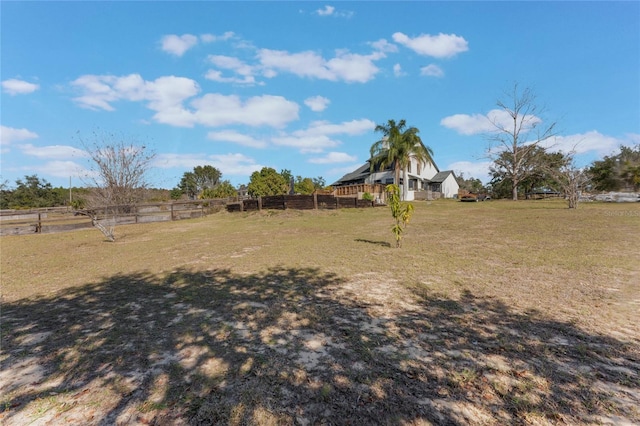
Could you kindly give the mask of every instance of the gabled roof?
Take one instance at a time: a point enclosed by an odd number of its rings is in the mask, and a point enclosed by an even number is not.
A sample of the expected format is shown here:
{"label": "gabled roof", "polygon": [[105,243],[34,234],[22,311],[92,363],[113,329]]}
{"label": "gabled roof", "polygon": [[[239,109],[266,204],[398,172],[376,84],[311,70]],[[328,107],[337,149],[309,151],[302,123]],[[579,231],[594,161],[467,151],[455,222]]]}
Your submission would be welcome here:
{"label": "gabled roof", "polygon": [[366,177],[370,175],[370,166],[369,161],[352,172],[344,175],[344,176],[331,185],[338,185],[345,182],[351,182],[360,180],[364,180]]}
{"label": "gabled roof", "polygon": [[455,177],[455,173],[451,170],[446,170],[448,171],[443,171],[439,172],[430,179],[429,181],[435,183],[441,183],[450,175],[454,175],[454,179]]}
{"label": "gabled roof", "polygon": [[[338,186],[347,184],[364,182],[367,177],[371,175],[370,164],[370,160],[352,172],[346,174],[341,178],[332,184],[332,186]],[[435,162],[431,162],[432,166],[436,169],[437,173],[432,179],[424,179],[430,182],[441,183],[451,174],[454,172],[450,170],[441,172],[440,171]],[[409,176],[421,179],[421,176],[412,173],[408,173]],[[392,170],[389,166],[385,171]]]}

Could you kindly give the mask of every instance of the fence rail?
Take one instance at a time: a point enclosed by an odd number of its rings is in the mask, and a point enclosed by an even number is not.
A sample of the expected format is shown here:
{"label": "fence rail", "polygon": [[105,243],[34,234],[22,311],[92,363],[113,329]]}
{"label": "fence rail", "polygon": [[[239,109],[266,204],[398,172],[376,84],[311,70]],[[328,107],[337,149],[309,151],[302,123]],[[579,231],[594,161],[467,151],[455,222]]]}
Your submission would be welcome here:
{"label": "fence rail", "polygon": [[312,195],[282,195],[240,200],[236,198],[187,201],[179,201],[167,203],[152,203],[129,206],[109,206],[77,211],[68,208],[42,209],[23,211],[0,211],[0,236],[61,232],[92,227],[92,217],[96,219],[105,226],[170,221],[202,217],[226,208],[229,212],[291,209],[302,210],[356,208],[374,207],[373,201],[360,200],[356,197],[342,197],[317,193]]}
{"label": "fence rail", "polygon": [[170,221],[200,217],[222,210],[227,204],[238,199],[210,199],[212,200],[180,201],[165,203],[152,203],[129,206],[112,206],[100,207],[92,209],[75,211],[68,208],[48,209],[41,209],[25,211],[1,211],[0,216],[0,236],[7,235],[17,235],[60,232],[92,227],[92,216],[107,225],[113,225]]}
{"label": "fence rail", "polygon": [[227,211],[232,212],[263,210],[283,210],[287,209],[306,210],[329,209],[374,207],[373,201],[361,200],[356,197],[348,197],[320,194],[316,193],[312,195],[285,195],[258,197],[258,199],[243,200],[235,203],[228,203],[226,207]]}

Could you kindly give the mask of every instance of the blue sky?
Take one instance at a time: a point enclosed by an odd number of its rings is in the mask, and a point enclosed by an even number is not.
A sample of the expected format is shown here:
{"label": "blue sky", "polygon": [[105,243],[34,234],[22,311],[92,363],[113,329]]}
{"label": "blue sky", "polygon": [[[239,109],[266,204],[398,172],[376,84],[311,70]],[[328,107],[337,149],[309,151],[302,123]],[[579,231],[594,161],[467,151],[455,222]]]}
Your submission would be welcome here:
{"label": "blue sky", "polygon": [[81,185],[88,165],[77,136],[88,138],[94,130],[117,133],[151,148],[157,153],[150,176],[153,187],[173,188],[185,171],[210,163],[235,185],[247,183],[252,172],[266,166],[308,177],[323,176],[328,184],[367,161],[370,145],[381,137],[373,131],[376,124],[402,119],[419,129],[424,143],[433,149],[436,166],[487,180],[487,116],[515,82],[536,92],[538,103],[546,107],[542,123],[558,122],[559,135],[553,148],[567,150],[576,145],[580,166],[613,152],[620,146],[640,143],[640,2],[122,2],[1,2],[1,178],[10,182],[33,173],[57,186]]}

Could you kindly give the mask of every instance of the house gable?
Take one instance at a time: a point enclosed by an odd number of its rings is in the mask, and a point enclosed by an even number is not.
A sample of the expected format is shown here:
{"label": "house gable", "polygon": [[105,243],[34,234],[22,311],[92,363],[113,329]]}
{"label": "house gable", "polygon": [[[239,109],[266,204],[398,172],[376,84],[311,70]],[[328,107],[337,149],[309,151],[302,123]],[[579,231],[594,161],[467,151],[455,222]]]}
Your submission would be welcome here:
{"label": "house gable", "polygon": [[[435,162],[426,164],[419,164],[416,158],[412,157],[410,163],[407,168],[408,182],[408,189],[410,192],[410,197],[413,197],[413,191],[428,190],[436,192],[441,192],[444,197],[450,198],[457,194],[457,182],[454,174],[452,170],[440,171]],[[384,170],[371,172],[370,161],[366,163],[350,173],[346,174],[331,186],[337,187],[360,184],[379,184],[386,185],[393,182],[394,176],[393,168],[389,167]],[[401,185],[405,184],[401,174]]]}

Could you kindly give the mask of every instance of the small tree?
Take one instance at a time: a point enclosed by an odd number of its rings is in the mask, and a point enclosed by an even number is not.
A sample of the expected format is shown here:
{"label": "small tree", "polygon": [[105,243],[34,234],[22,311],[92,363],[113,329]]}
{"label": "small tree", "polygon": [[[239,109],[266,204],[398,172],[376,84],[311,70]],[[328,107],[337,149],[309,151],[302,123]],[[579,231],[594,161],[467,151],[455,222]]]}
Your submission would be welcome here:
{"label": "small tree", "polygon": [[148,186],[147,177],[152,161],[155,157],[155,153],[149,151],[146,145],[137,140],[113,133],[101,132],[94,132],[89,140],[79,137],[82,146],[88,154],[91,161],[90,173],[85,177],[96,191],[92,206],[121,206],[126,207],[134,205],[141,200],[145,190]]}
{"label": "small tree", "polygon": [[301,194],[306,195],[313,194],[315,187],[314,183],[312,179],[308,177],[303,178],[302,176],[297,176],[294,183],[294,192],[297,194]]}
{"label": "small tree", "polygon": [[252,173],[247,189],[250,196],[257,197],[261,196],[282,195],[287,194],[289,190],[289,183],[283,175],[272,168],[264,167],[259,171]]}
{"label": "small tree", "polygon": [[[81,145],[87,153],[91,161],[90,172],[85,178],[90,186],[94,188],[94,194],[88,201],[88,207],[92,209],[110,206],[114,215],[122,211],[127,211],[140,201],[148,184],[147,177],[152,161],[155,157],[155,153],[149,151],[146,145],[141,143],[137,140],[113,133],[94,131],[88,140],[78,136]],[[115,240],[113,226],[107,229],[98,221],[98,217],[95,213],[91,215],[93,224],[111,241]]]}
{"label": "small tree", "polygon": [[395,223],[392,227],[392,232],[394,233],[396,240],[396,248],[401,248],[401,241],[404,230],[408,224],[414,210],[413,204],[405,202],[401,202],[401,198],[399,186],[395,184],[389,184],[386,188],[388,202],[391,210],[392,216],[394,219]]}
{"label": "small tree", "polygon": [[203,191],[213,189],[219,185],[222,174],[218,169],[210,165],[203,166],[198,166],[194,167],[193,171],[184,173],[178,186],[179,189],[191,199],[194,199],[202,195]]}
{"label": "small tree", "polygon": [[239,194],[238,193],[237,189],[227,180],[223,181],[213,188],[210,188],[203,190],[200,196],[203,199],[226,198],[235,197]]}
{"label": "small tree", "polygon": [[476,178],[471,177],[465,178],[464,172],[458,171],[456,174],[456,180],[458,184],[460,189],[466,190],[473,193],[477,193],[482,192],[486,190],[481,180]]}
{"label": "small tree", "polygon": [[558,168],[549,167],[546,171],[561,188],[565,195],[569,209],[577,209],[579,202],[581,193],[590,182],[589,174],[583,169],[577,167],[575,163],[575,152],[571,152],[564,157],[563,164]]}

